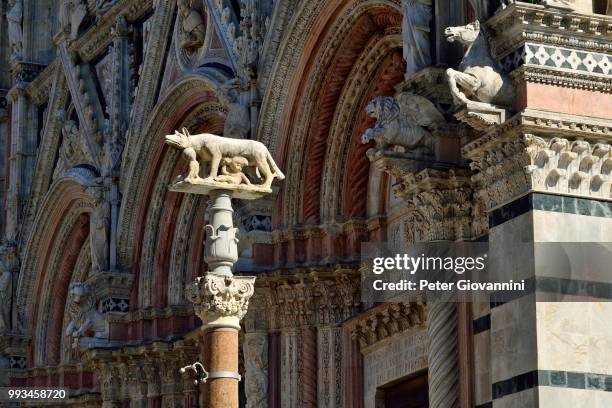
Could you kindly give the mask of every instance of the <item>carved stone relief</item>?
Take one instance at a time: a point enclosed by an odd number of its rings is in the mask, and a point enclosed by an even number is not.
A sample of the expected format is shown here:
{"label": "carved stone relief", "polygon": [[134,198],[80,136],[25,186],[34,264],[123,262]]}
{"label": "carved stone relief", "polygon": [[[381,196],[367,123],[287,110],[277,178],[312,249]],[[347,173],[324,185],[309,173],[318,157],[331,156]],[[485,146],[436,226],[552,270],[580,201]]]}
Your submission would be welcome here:
{"label": "carved stone relief", "polygon": [[80,26],[87,14],[87,6],[84,0],[62,0],[60,4],[59,17],[60,30],[65,33],[73,40],[77,38]]}
{"label": "carved stone relief", "polygon": [[254,408],[267,406],[268,370],[268,350],[267,333],[246,333],[243,347],[245,358],[245,390],[247,401],[247,408]]}
{"label": "carved stone relief", "polygon": [[20,60],[22,56],[23,42],[23,28],[22,24],[24,9],[23,0],[13,0],[10,10],[6,13],[6,17],[8,25],[8,36],[12,61]]}

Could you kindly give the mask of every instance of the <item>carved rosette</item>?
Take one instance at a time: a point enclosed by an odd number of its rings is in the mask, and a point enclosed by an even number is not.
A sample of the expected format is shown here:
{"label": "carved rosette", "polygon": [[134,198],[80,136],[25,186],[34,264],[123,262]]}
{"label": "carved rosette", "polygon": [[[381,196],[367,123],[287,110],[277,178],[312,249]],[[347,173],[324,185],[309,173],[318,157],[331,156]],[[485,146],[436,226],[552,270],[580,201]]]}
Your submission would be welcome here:
{"label": "carved rosette", "polygon": [[254,292],[254,287],[255,277],[217,275],[209,273],[204,276],[197,278],[195,282],[188,286],[186,290],[187,297],[194,305],[196,313],[204,323],[204,327],[229,327],[240,329],[239,322],[247,312],[249,300]]}

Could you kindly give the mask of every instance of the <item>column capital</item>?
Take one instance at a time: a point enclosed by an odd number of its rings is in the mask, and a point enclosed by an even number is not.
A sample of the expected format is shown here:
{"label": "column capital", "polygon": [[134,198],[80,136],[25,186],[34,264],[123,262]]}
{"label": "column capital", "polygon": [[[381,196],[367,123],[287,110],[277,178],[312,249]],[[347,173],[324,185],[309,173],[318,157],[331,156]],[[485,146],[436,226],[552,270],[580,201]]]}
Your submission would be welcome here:
{"label": "column capital", "polygon": [[229,276],[207,273],[205,276],[197,278],[192,284],[187,287],[187,297],[194,305],[196,313],[202,320],[205,328],[214,327],[224,327],[240,329],[240,321],[247,312],[249,300],[254,292],[254,287],[255,277],[237,276]]}
{"label": "column capital", "polygon": [[[482,200],[488,210],[498,207],[530,192],[540,192],[606,200],[612,199],[610,174],[612,167],[612,138],[604,128],[595,134],[586,136],[580,136],[559,130],[555,138],[547,134],[536,135],[527,132],[517,135],[499,135],[495,137],[484,137],[475,141],[464,147],[464,154],[472,161],[471,166],[475,173],[472,178],[476,191],[476,196]],[[576,126],[574,130],[585,130]]]}

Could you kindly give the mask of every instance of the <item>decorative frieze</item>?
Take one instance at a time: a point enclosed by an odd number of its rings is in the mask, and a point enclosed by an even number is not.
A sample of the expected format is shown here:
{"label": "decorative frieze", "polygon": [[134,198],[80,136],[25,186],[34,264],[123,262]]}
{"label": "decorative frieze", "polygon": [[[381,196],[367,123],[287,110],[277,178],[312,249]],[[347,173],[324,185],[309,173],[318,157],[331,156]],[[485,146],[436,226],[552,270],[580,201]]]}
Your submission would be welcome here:
{"label": "decorative frieze", "polygon": [[413,302],[395,302],[393,303],[386,303],[368,311],[356,318],[348,324],[352,338],[359,341],[362,349],[410,329],[425,325],[427,320],[426,305]]}
{"label": "decorative frieze", "polygon": [[333,273],[322,273],[314,271],[307,273],[303,273],[293,270],[293,274],[285,277],[275,274],[259,277],[256,297],[261,296],[265,299],[256,301],[260,308],[254,310],[260,317],[263,312],[268,322],[266,327],[273,329],[298,327],[322,324],[336,324],[352,317],[358,310],[360,302],[359,281],[354,272],[340,271]]}
{"label": "decorative frieze", "polygon": [[197,359],[198,349],[193,342],[180,340],[173,343],[156,342],[143,346],[114,349],[94,349],[86,351],[82,356],[85,364],[93,370],[99,380],[100,390],[102,394],[103,406],[109,406],[121,400],[129,400],[135,403],[146,398],[161,397],[165,400],[172,399],[179,399],[183,401],[195,392],[192,380],[178,371],[181,367]]}

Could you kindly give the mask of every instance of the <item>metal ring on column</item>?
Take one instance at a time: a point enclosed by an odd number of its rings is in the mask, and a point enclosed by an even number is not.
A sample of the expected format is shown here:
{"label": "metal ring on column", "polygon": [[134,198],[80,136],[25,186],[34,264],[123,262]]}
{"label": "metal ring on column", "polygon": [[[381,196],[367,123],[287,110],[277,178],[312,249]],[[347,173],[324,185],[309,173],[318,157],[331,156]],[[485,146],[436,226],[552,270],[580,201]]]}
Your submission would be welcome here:
{"label": "metal ring on column", "polygon": [[241,376],[238,372],[230,371],[211,371],[209,372],[208,373],[208,379],[223,378],[230,378],[235,379],[239,381],[241,381]]}

